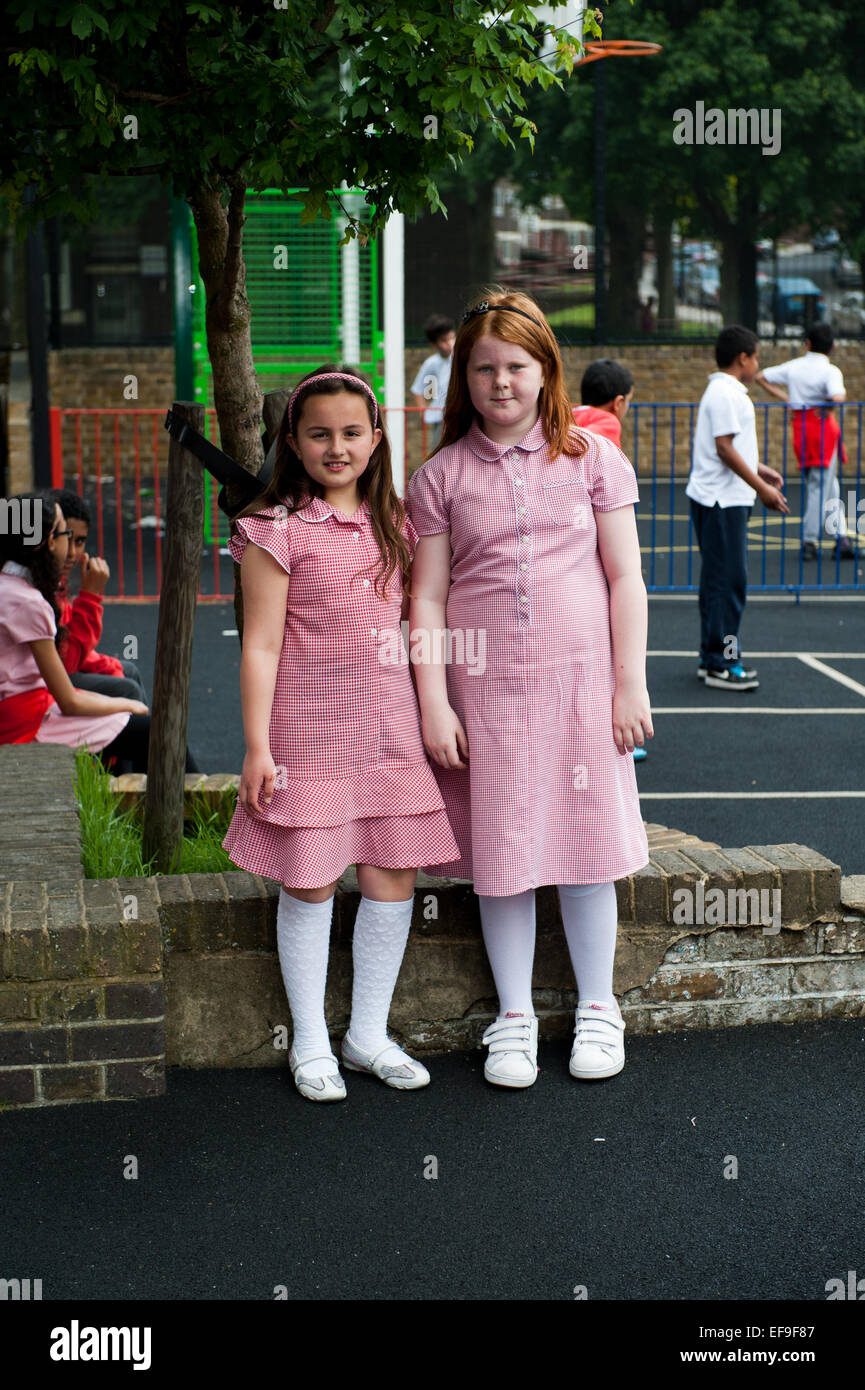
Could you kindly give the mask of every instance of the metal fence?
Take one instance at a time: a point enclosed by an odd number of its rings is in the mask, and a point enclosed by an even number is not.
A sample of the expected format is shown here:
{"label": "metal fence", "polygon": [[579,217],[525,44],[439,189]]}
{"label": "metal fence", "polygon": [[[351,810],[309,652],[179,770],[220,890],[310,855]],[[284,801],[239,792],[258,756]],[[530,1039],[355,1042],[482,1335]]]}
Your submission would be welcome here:
{"label": "metal fence", "polygon": [[[158,600],[162,573],[163,504],[169,437],[163,426],[165,411],[149,409],[55,409],[51,410],[52,486],[70,488],[85,499],[94,517],[88,550],[105,558],[111,571],[105,602],[152,602]],[[657,593],[695,592],[699,585],[699,555],[686,491],[698,405],[690,403],[636,403],[624,418],[622,446],[637,471],[641,495],[636,512],[647,590]],[[793,449],[789,406],[778,402],[756,403],[760,460],[782,474],[790,515],[770,512],[757,500],[749,524],[749,589],[798,593],[864,590],[857,563],[839,557],[827,529],[817,561],[803,559],[804,484]],[[846,402],[837,407],[848,462],[839,464],[840,506],[851,541],[865,537],[865,495],[862,476],[863,402]],[[227,546],[230,522],[217,506],[218,482],[205,473],[205,536],[199,602],[225,602],[233,597],[233,565]],[[408,476],[431,450],[433,427],[423,422],[423,406],[385,410],[389,434],[402,427]],[[208,410],[206,432],[217,443],[216,414]]]}

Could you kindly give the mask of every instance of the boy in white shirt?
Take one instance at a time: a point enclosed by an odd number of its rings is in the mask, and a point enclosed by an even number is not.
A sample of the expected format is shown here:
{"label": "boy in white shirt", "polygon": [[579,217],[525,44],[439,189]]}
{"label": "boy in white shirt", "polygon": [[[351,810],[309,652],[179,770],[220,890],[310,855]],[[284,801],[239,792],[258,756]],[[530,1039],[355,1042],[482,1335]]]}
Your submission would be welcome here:
{"label": "boy in white shirt", "polygon": [[441,315],[433,315],[427,320],[424,330],[429,342],[436,347],[436,352],[425,359],[410,389],[418,406],[425,407],[423,420],[434,428],[427,435],[427,454],[437,446],[441,433],[443,410],[448,388],[452,363],[452,354],[456,336],[454,321]]}
{"label": "boy in white shirt", "polygon": [[757,672],[743,668],[738,633],[747,593],[747,523],[756,495],[768,508],[788,513],[780,473],[759,464],[754,405],[746,389],[758,372],[758,338],[751,330],[737,325],[722,328],[714,348],[719,371],[711,373],[698,410],[690,476],[686,490],[702,559],[699,599],[701,634],[699,677],[712,687],[745,690],[758,687]]}
{"label": "boy in white shirt", "polygon": [[[800,357],[759,372],[755,379],[767,392],[790,405],[794,449],[805,483],[802,556],[806,559],[817,559],[819,538],[824,528],[837,536],[837,547],[842,558],[855,558],[858,552],[848,539],[837,474],[840,429],[834,409],[819,409],[826,401],[841,402],[847,398],[842,373],[828,358],[834,344],[831,325],[823,323],[812,325],[806,336],[806,353]],[[840,444],[842,462],[847,462],[844,447]]]}

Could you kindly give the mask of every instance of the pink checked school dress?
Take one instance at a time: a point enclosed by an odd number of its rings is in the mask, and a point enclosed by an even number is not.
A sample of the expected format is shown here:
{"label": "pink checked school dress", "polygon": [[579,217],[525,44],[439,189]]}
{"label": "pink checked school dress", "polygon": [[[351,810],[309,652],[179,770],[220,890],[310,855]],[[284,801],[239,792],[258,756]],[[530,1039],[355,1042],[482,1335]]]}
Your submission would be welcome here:
{"label": "pink checked school dress", "polygon": [[[232,555],[239,563],[249,540],[268,551],[290,575],[283,639],[269,727],[269,745],[278,775],[271,800],[257,813],[238,804],[222,846],[236,865],[295,888],[316,888],[337,880],[350,864],[365,863],[388,868],[415,867],[428,860],[452,860],[460,855],[422,742],[419,712],[400,623],[402,593],[398,572],[391,577],[385,600],[374,591],[380,554],[366,501],[349,517],[318,497],[294,514],[281,505],[236,520],[237,532],[228,543]],[[413,553],[418,536],[408,519],[402,529]]]}
{"label": "pink checked school dress", "polygon": [[[608,587],[600,556],[593,510],[608,511],[638,501],[637,479],[630,461],[611,440],[579,430],[588,447],[581,459],[562,454],[552,463],[541,419],[515,447],[495,443],[484,434],[476,418],[465,437],[435,454],[408,481],[405,504],[419,536],[449,531],[452,556],[446,615],[449,630],[463,633],[463,650],[472,660],[450,660],[446,669],[448,697],[465,730],[469,747],[467,769],[433,767],[462,856],[456,864],[430,861],[423,867],[433,875],[471,878],[477,894],[502,897],[547,884],[590,884],[614,880],[644,867],[649,859],[632,755],[618,753],[612,730],[614,679]],[[452,640],[451,657],[460,656],[460,644]]]}

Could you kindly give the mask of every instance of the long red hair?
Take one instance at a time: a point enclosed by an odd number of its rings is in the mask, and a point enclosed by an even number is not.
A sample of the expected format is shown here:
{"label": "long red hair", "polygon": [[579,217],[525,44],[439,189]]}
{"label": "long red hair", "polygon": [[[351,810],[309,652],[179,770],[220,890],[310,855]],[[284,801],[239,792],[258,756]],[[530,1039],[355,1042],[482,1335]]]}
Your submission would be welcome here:
{"label": "long red hair", "polygon": [[[529,295],[494,285],[479,291],[469,308],[474,308],[486,300],[490,305],[501,304],[522,310],[522,314],[494,312],[480,314],[462,324],[458,330],[453,351],[453,362],[444,410],[441,437],[430,458],[440,449],[461,439],[469,430],[477,414],[470,397],[467,382],[467,366],[473,346],[483,337],[491,336],[522,348],[540,363],[546,379],[539,396],[539,411],[550,450],[550,462],[564,453],[578,457],[585,453],[587,445],[575,426],[572,407],[565,387],[562,362],[556,338],[543,312]],[[522,315],[529,314],[534,323]]]}

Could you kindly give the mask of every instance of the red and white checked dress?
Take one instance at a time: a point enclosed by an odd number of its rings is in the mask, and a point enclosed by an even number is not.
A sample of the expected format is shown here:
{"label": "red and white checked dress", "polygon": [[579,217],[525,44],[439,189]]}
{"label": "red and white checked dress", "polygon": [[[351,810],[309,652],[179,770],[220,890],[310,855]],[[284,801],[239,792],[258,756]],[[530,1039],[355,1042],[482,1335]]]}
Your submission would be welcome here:
{"label": "red and white checked dress", "polygon": [[[609,882],[644,867],[648,860],[647,838],[641,816],[632,755],[618,753],[612,730],[614,679],[608,587],[599,552],[593,510],[608,511],[638,501],[637,479],[629,461],[612,441],[580,430],[589,447],[581,458],[561,455],[552,463],[541,419],[515,447],[490,441],[476,420],[462,440],[439,451],[416,471],[407,484],[405,505],[420,536],[449,531],[453,558],[446,612],[448,629],[459,634],[478,671],[467,659],[447,664],[448,697],[465,730],[469,747],[468,768],[454,769],[432,764],[461,852],[460,862],[424,865],[432,875],[471,878],[478,894],[503,897],[545,884]],[[482,632],[486,646],[483,671],[478,659]]]}
{"label": "red and white checked dress", "polygon": [[[278,773],[272,799],[258,814],[238,804],[222,846],[237,866],[298,888],[318,888],[337,880],[351,864],[364,863],[391,868],[416,867],[430,859],[449,861],[459,854],[421,736],[420,717],[400,625],[402,591],[398,572],[390,578],[388,597],[383,600],[373,586],[380,554],[366,501],[350,518],[318,497],[305,510],[291,514],[281,505],[238,519],[228,548],[239,563],[249,540],[267,550],[290,575],[283,639],[269,727],[269,746]],[[413,553],[418,535],[408,520],[403,531]]]}

